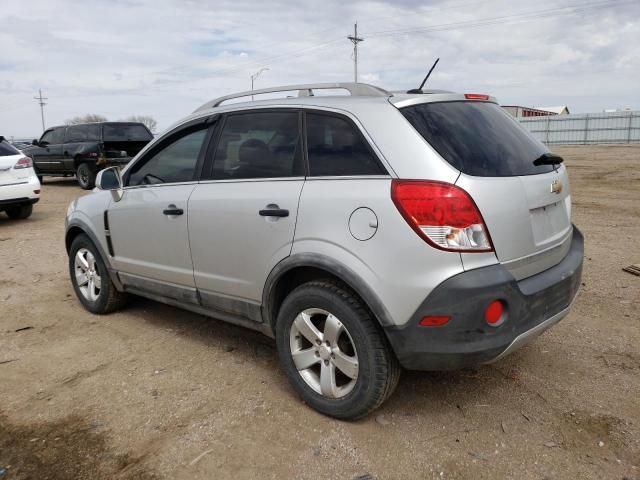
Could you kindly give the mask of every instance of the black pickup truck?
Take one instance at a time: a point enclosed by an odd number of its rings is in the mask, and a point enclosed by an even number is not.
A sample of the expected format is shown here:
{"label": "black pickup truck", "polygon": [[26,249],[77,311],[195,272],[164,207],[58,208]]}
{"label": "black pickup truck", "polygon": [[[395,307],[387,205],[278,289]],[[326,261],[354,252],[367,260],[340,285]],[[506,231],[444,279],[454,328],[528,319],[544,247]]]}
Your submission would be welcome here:
{"label": "black pickup truck", "polygon": [[99,170],[109,166],[126,164],[154,137],[144,124],[131,122],[101,122],[52,127],[46,130],[39,140],[33,140],[32,145],[23,149],[24,153],[32,158],[35,170],[41,182],[43,176],[69,176],[75,174],[79,184],[84,189],[90,189],[94,187],[96,175]]}

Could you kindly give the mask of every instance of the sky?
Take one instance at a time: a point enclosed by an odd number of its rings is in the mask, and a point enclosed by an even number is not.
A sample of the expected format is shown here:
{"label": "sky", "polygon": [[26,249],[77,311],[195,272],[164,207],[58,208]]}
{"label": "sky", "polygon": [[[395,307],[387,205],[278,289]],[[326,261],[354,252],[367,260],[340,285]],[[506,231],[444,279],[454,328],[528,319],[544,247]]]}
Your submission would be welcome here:
{"label": "sky", "polygon": [[211,98],[251,88],[250,76],[267,67],[255,80],[255,88],[302,83],[353,81],[353,45],[346,37],[353,33],[354,21],[363,40],[359,45],[359,80],[393,90],[416,88],[436,58],[441,59],[428,84],[429,88],[494,94],[502,104],[531,106],[568,105],[573,113],[640,107],[640,0],[481,0],[384,1],[306,0],[243,1],[239,0],[3,0],[0,9],[0,135],[19,138],[38,138],[42,132],[39,104],[34,99],[40,88],[48,103],[44,108],[46,126],[58,125],[75,116],[94,112],[115,121],[135,114],[155,117],[160,132]]}

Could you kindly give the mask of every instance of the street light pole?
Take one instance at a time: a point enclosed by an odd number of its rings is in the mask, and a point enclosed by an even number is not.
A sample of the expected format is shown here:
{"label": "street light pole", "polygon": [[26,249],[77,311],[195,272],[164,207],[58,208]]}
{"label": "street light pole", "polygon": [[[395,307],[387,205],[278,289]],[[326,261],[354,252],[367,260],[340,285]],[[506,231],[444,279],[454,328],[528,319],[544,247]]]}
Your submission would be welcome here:
{"label": "street light pole", "polygon": [[[254,89],[254,82],[256,78],[260,76],[263,72],[269,70],[269,68],[267,67],[263,67],[255,73],[251,75],[251,91],[255,90]],[[252,97],[252,101],[254,101],[254,97],[252,94],[251,99]]]}

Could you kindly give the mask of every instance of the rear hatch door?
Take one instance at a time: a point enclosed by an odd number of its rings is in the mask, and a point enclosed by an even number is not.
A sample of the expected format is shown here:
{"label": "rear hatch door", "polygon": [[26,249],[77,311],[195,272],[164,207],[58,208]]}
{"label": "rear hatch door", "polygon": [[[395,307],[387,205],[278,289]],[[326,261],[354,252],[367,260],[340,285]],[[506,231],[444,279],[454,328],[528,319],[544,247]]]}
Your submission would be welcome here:
{"label": "rear hatch door", "polygon": [[32,169],[15,169],[13,168],[20,158],[24,157],[21,152],[3,139],[0,143],[0,185],[10,185],[22,183],[26,183]]}
{"label": "rear hatch door", "polygon": [[476,203],[488,228],[497,258],[518,280],[547,269],[560,262],[568,250],[572,236],[571,205],[567,172],[563,165],[535,165],[534,161],[548,152],[547,148],[528,133],[518,122],[495,103],[486,101],[448,101],[417,104],[401,109],[406,118],[442,157],[461,172],[456,184],[468,192]]}

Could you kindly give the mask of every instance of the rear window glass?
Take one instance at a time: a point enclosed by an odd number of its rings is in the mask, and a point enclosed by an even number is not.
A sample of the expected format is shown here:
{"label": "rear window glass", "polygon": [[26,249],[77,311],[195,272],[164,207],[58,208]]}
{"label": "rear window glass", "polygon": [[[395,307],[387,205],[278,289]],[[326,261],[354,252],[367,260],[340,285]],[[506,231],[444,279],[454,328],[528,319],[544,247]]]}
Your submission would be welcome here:
{"label": "rear window glass", "polygon": [[514,119],[497,104],[482,102],[442,102],[416,105],[400,109],[404,115],[413,126],[436,151],[455,168],[468,175],[490,177],[517,176],[532,175],[550,172],[555,168],[551,165],[534,166],[533,161],[549,150],[544,145],[535,139]]}
{"label": "rear window glass", "polygon": [[0,140],[0,156],[7,156],[16,155],[20,153],[19,151],[8,142],[6,140],[2,140],[1,142]]}
{"label": "rear window glass", "polygon": [[150,141],[153,137],[143,125],[110,124],[105,124],[103,127],[103,131],[104,141]]}

